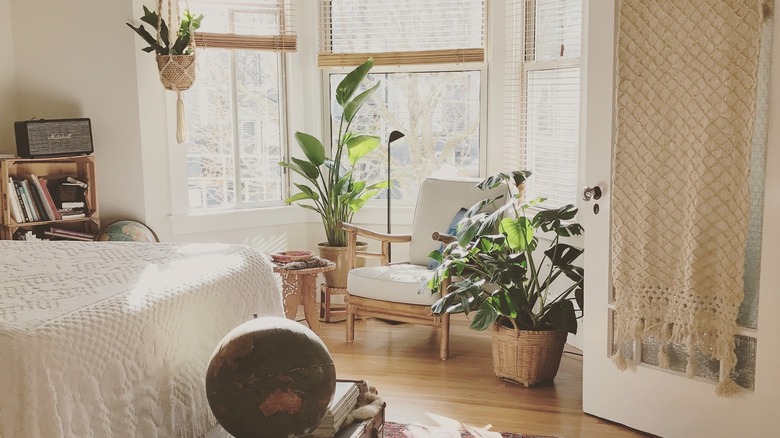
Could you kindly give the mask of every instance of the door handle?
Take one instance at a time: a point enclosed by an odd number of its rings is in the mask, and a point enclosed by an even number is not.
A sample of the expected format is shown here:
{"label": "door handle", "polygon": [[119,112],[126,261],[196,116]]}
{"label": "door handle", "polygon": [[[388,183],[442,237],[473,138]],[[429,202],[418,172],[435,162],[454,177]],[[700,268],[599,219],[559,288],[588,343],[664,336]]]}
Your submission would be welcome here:
{"label": "door handle", "polygon": [[590,201],[591,199],[595,200],[599,200],[602,195],[602,190],[599,186],[592,187],[585,187],[583,191],[583,201]]}

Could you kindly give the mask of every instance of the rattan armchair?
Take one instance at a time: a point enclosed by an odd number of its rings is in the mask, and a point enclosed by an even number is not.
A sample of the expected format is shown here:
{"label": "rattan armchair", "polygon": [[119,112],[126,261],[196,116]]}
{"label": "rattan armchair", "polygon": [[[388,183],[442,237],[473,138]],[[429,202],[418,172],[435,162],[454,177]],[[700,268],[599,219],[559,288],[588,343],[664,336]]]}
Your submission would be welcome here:
{"label": "rattan armchair", "polygon": [[[394,321],[430,326],[440,328],[439,357],[445,361],[449,355],[450,315],[433,315],[431,307],[447,290],[448,282],[443,283],[439,290],[432,293],[424,287],[434,273],[429,267],[428,253],[441,247],[442,243],[431,237],[436,233],[440,240],[448,238],[445,234],[457,213],[490,196],[495,196],[498,192],[486,192],[476,188],[479,179],[466,179],[450,180],[427,178],[422,182],[415,211],[411,234],[386,234],[362,228],[353,224],[342,223],[341,227],[348,232],[348,251],[351,270],[348,275],[346,300],[347,310],[346,338],[349,343],[354,340],[355,318],[367,318],[374,317]],[[388,263],[390,243],[409,243],[409,263]],[[357,238],[380,241],[380,252],[356,251]],[[355,267],[357,258],[378,260],[378,266]]]}

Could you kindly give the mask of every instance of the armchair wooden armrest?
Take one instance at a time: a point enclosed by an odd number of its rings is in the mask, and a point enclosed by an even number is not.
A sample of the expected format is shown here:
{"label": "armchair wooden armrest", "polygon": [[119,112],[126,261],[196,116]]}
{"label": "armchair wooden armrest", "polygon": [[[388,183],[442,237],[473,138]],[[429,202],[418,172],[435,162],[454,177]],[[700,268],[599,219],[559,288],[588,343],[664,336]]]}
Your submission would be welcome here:
{"label": "armchair wooden armrest", "polygon": [[432,235],[432,239],[438,241],[439,241],[446,245],[457,240],[456,236],[455,236],[448,234],[436,232],[435,231]]}
{"label": "armchair wooden armrest", "polygon": [[[339,227],[347,232],[348,236],[347,243],[350,269],[356,267],[356,258],[373,258],[380,259],[381,265],[387,265],[389,256],[390,243],[406,243],[411,242],[411,234],[390,234],[378,232],[364,228],[348,223],[340,222]],[[379,253],[364,251],[357,251],[357,236],[361,236],[372,239],[377,240],[381,242],[381,252]]]}

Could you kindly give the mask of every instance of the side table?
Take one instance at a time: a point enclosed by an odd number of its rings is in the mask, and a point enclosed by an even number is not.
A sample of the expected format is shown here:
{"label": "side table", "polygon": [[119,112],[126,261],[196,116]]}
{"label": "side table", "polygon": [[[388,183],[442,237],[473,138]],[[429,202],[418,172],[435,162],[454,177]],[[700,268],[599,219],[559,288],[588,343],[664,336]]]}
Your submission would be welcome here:
{"label": "side table", "polygon": [[330,262],[327,266],[299,269],[285,269],[282,264],[275,266],[273,270],[282,275],[282,287],[284,308],[285,316],[289,319],[294,319],[297,312],[298,305],[302,302],[304,309],[305,319],[312,331],[319,334],[319,310],[317,306],[316,295],[316,280],[318,274],[336,269],[335,263]]}

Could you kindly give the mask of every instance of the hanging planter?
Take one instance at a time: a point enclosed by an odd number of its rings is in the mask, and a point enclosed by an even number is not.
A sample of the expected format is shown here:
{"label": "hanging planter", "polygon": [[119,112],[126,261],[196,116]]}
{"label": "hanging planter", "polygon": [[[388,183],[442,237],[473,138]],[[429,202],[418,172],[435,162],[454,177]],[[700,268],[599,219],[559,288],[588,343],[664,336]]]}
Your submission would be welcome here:
{"label": "hanging planter", "polygon": [[[147,53],[155,52],[161,82],[166,89],[177,92],[177,140],[180,144],[186,140],[186,123],[184,109],[184,104],[181,93],[191,87],[195,79],[195,63],[196,59],[194,31],[199,28],[203,15],[195,17],[187,9],[180,15],[178,9],[178,3],[169,1],[167,8],[168,22],[161,18],[163,14],[163,0],[159,0],[156,12],[150,10],[144,5],[144,15],[140,20],[156,28],[156,37],[152,36],[142,25],[135,27],[131,23],[126,24],[150,45],[142,50]],[[173,17],[180,17],[177,26],[176,33],[169,32],[168,23],[173,23]]]}

